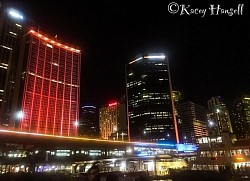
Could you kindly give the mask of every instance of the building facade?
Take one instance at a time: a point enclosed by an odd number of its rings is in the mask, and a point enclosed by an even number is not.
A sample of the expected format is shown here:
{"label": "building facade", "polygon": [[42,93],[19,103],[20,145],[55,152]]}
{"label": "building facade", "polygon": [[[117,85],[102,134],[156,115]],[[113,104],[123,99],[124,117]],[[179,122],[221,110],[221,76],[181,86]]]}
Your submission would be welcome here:
{"label": "building facade", "polygon": [[85,105],[81,107],[80,119],[79,124],[79,136],[85,137],[98,138],[99,138],[99,127],[98,112],[96,107],[92,105]]}
{"label": "building facade", "polygon": [[134,141],[157,141],[162,140],[177,141],[178,137],[178,133],[177,128],[176,121],[173,109],[174,105],[171,96],[172,96],[170,75],[168,62],[167,58],[164,54],[160,53],[160,54],[155,53],[153,54],[147,54],[139,56],[137,58],[126,65],[126,86],[127,106],[129,125],[128,124],[129,132],[129,137]]}
{"label": "building facade", "polygon": [[80,65],[81,57],[80,50],[64,45],[33,30],[30,30],[23,38],[18,63],[17,78],[14,97],[13,98],[13,105],[11,123],[15,129],[18,128],[22,131],[42,134],[66,136],[76,136],[79,123],[79,110],[80,72]]}
{"label": "building facade", "polygon": [[236,135],[238,139],[249,138],[250,136],[250,97],[245,97],[243,98],[239,98],[235,100],[233,104],[232,115],[233,130]]}
{"label": "building facade", "polygon": [[212,97],[208,102],[207,121],[208,119],[208,130],[210,135],[221,135],[223,131],[224,132],[228,132],[232,133],[232,128],[231,121],[230,117],[229,112],[225,104],[220,96],[215,96],[217,97]]}
{"label": "building facade", "polygon": [[127,140],[126,120],[126,111],[124,101],[124,97],[122,97],[119,101],[110,103],[110,104],[102,106],[99,111],[99,120],[100,134],[100,138],[102,139],[121,140]]}
{"label": "building facade", "polygon": [[180,133],[180,140],[185,143],[195,143],[197,142],[196,138],[202,136],[208,136],[207,126],[206,117],[206,113],[204,107],[190,101],[186,101],[188,102],[183,102],[178,105],[177,109],[181,120],[181,124],[179,125]]}
{"label": "building facade", "polygon": [[5,127],[9,126],[11,107],[15,84],[15,77],[17,69],[17,63],[20,46],[21,39],[23,35],[27,30],[28,25],[30,21],[20,12],[14,9],[2,7],[2,9],[0,5],[0,125]]}

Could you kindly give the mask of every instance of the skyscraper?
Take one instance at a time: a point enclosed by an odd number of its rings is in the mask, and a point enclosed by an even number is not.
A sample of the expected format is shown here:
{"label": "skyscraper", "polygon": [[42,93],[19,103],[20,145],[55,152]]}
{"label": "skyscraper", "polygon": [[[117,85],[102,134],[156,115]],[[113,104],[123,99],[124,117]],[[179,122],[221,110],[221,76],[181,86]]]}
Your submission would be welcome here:
{"label": "skyscraper", "polygon": [[37,32],[30,30],[23,38],[19,56],[15,92],[13,99],[13,103],[11,125],[15,128],[20,127],[21,131],[43,134],[66,136],[76,136],[79,122],[79,101],[80,79],[80,65],[81,57],[80,50],[64,45]]}
{"label": "skyscraper", "polygon": [[179,125],[180,133],[181,133],[180,140],[185,143],[196,143],[196,138],[200,136],[207,136],[208,134],[207,127],[206,114],[205,109],[201,106],[197,104],[190,101],[186,101],[188,102],[183,102],[179,104],[177,109],[181,120],[181,124]]}
{"label": "skyscraper", "polygon": [[23,35],[26,31],[27,27],[30,22],[22,13],[14,9],[10,8],[0,7],[0,126],[9,126],[10,113],[15,84],[15,77],[17,69],[17,63],[20,46],[20,42]]}
{"label": "skyscraper", "polygon": [[160,53],[154,53],[152,54],[147,54],[139,56],[135,59],[126,65],[126,84],[127,104],[128,118],[129,122],[128,126],[131,140],[136,141],[154,141],[165,140],[178,141],[178,133],[175,116],[172,114],[174,113],[173,108],[174,104],[171,98],[172,94],[171,88],[172,89],[168,62],[167,58],[164,54]]}
{"label": "skyscraper", "polygon": [[213,97],[209,100],[208,101],[208,109],[207,113],[208,125],[208,130],[210,134],[221,135],[223,131],[224,132],[228,132],[232,133],[232,127],[229,113],[227,108],[225,104],[220,96],[215,96],[217,97]]}
{"label": "skyscraper", "polygon": [[237,137],[237,139],[250,138],[250,97],[246,97],[242,98],[239,98],[235,100],[234,99],[232,113],[232,118],[233,130]]}
{"label": "skyscraper", "polygon": [[95,106],[91,105],[85,105],[81,107],[81,112],[79,124],[79,136],[89,137],[94,138],[99,138],[99,124],[97,108]]}

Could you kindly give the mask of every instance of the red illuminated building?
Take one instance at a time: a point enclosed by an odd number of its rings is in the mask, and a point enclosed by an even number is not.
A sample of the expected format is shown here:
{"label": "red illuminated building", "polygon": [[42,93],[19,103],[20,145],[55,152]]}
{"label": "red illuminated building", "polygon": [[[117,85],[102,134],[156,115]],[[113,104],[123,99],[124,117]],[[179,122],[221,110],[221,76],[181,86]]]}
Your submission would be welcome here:
{"label": "red illuminated building", "polygon": [[28,34],[24,36],[21,47],[19,58],[19,63],[17,75],[19,75],[16,86],[17,90],[14,98],[11,123],[15,129],[20,128],[21,131],[43,134],[65,136],[77,136],[78,123],[79,119],[79,109],[80,74],[81,55],[80,50],[64,45],[37,32],[31,30]]}

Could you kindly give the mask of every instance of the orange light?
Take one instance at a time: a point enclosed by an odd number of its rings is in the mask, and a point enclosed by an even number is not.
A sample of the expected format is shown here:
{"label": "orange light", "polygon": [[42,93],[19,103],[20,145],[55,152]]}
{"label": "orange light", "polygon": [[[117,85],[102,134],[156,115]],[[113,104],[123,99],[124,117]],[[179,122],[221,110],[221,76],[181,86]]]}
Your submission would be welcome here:
{"label": "orange light", "polygon": [[61,43],[56,42],[55,41],[50,39],[46,37],[41,34],[40,34],[33,30],[28,31],[36,36],[41,37],[43,37],[44,40],[49,41],[51,41],[49,42],[55,44],[56,43],[57,46],[63,46],[63,48],[67,49],[71,49],[69,50],[79,53],[81,52],[81,50],[75,49],[71,47],[69,47],[65,45],[59,44]]}
{"label": "orange light", "polygon": [[239,160],[243,160],[245,158],[238,157],[235,159]]}

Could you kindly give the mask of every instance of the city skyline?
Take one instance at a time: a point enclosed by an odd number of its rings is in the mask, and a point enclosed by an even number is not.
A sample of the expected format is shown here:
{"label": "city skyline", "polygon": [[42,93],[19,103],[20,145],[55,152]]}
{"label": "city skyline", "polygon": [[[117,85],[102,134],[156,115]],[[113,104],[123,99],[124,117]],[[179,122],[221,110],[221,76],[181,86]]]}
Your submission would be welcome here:
{"label": "city skyline", "polygon": [[[42,31],[50,32],[59,39],[65,40],[81,47],[82,51],[81,96],[81,105],[87,103],[91,103],[99,106],[107,103],[111,100],[118,100],[125,92],[125,79],[124,66],[139,53],[146,52],[167,52],[169,56],[173,89],[183,91],[185,98],[204,105],[210,97],[220,95],[226,100],[243,95],[248,94],[250,91],[247,85],[250,81],[248,70],[249,65],[247,47],[249,47],[250,38],[247,34],[250,27],[247,18],[248,14],[246,5],[242,15],[229,16],[221,14],[217,16],[208,15],[202,18],[198,15],[187,15],[171,14],[167,11],[169,2],[160,1],[143,3],[143,4],[118,1],[95,1],[93,2],[81,1],[70,4],[66,1],[55,1],[51,2],[41,1],[37,2],[19,1],[7,1],[23,12],[25,16],[33,18],[37,23]],[[206,2],[201,3],[193,2],[188,4],[197,8],[201,7],[206,8],[210,4]],[[227,8],[237,8],[237,3],[227,3],[220,6]]]}

